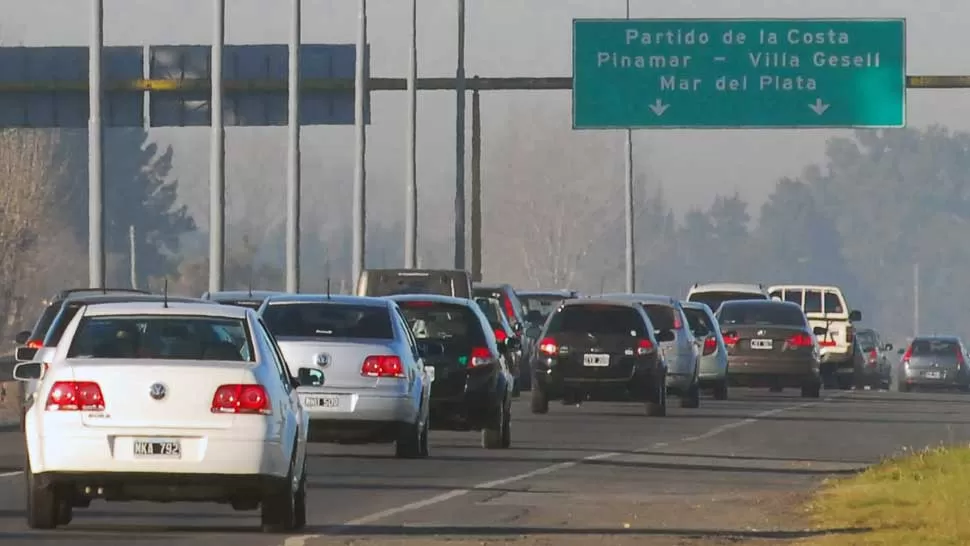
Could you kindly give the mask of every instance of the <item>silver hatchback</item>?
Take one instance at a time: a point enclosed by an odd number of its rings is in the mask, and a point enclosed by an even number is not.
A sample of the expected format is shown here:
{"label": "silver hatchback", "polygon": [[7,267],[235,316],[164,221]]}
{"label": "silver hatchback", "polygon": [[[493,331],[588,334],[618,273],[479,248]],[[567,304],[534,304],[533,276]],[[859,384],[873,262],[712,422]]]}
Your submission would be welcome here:
{"label": "silver hatchback", "polygon": [[700,403],[700,389],[699,366],[700,352],[694,335],[689,327],[689,323],[679,300],[669,296],[649,294],[603,294],[602,298],[633,300],[641,304],[653,325],[656,334],[666,331],[674,333],[673,340],[659,343],[668,370],[666,383],[668,392],[681,397],[681,407],[690,408],[698,408]]}
{"label": "silver hatchback", "polygon": [[706,304],[699,302],[681,302],[687,320],[701,350],[699,376],[702,388],[712,388],[715,400],[726,400],[728,396],[728,359],[726,346],[720,330],[720,326],[714,314]]}

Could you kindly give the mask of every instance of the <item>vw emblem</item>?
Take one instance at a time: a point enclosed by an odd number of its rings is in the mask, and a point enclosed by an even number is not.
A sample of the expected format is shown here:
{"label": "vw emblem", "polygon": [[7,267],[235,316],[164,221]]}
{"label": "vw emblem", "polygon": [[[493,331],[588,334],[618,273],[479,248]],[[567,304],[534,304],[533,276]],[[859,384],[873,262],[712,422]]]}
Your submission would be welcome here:
{"label": "vw emblem", "polygon": [[766,331],[762,329],[763,330],[758,330],[755,335],[762,336],[766,334]]}
{"label": "vw emblem", "polygon": [[167,394],[167,390],[165,385],[161,383],[154,383],[150,388],[150,396],[155,400],[160,400],[164,398]]}
{"label": "vw emblem", "polygon": [[326,353],[320,353],[315,356],[315,364],[319,367],[327,367],[330,363],[330,355]]}

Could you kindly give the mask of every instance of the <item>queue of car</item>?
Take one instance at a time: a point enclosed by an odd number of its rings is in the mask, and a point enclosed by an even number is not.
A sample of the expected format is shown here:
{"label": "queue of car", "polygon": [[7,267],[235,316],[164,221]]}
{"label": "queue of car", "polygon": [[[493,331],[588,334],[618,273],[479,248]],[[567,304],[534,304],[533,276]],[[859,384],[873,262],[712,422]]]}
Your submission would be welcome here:
{"label": "queue of car", "polygon": [[862,314],[850,310],[839,287],[804,285],[761,286],[724,283],[691,286],[685,298],[654,294],[584,295],[572,290],[518,291],[508,284],[477,285],[464,270],[364,270],[354,295],[300,294],[253,290],[206,293],[199,299],[119,289],[79,289],[56,293],[32,330],[20,333],[14,377],[25,382],[22,425],[27,447],[27,518],[30,528],[49,529],[70,523],[74,509],[87,507],[92,500],[209,501],[227,504],[238,510],[260,510],[263,530],[288,533],[306,524],[306,452],[308,443],[387,444],[400,459],[432,457],[429,433],[438,429],[479,433],[483,449],[507,449],[513,445],[512,400],[528,391],[532,413],[548,414],[552,400],[573,406],[596,401],[626,401],[640,405],[646,417],[665,417],[669,394],[687,409],[701,407],[703,391],[727,401],[731,385],[800,390],[802,397],[817,398],[823,388],[873,387],[897,380],[901,390],[928,385],[970,385],[966,348],[955,338],[917,338],[904,353],[898,373],[888,362],[889,345],[875,331],[854,328]]}

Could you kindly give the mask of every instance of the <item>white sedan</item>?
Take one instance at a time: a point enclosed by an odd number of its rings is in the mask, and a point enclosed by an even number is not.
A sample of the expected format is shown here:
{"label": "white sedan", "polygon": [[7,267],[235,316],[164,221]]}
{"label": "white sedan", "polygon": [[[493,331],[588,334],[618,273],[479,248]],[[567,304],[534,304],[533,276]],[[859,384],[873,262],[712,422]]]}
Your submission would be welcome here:
{"label": "white sedan", "polygon": [[261,509],[262,529],[268,532],[286,532],[306,525],[306,444],[308,421],[297,396],[296,384],[272,339],[252,309],[204,303],[142,302],[97,304],[85,307],[74,317],[54,351],[50,366],[37,362],[20,363],[13,369],[16,380],[41,380],[25,419],[27,500],[27,518],[30,528],[48,529],[71,522],[74,507],[87,507],[94,498],[110,501],[208,501],[231,504],[236,511]]}

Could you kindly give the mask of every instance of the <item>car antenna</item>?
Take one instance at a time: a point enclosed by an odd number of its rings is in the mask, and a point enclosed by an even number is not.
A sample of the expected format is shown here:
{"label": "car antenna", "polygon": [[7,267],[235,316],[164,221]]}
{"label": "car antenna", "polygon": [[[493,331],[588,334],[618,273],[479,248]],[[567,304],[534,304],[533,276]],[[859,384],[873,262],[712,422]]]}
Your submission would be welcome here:
{"label": "car antenna", "polygon": [[163,291],[163,308],[168,308],[168,283],[167,276],[164,280]]}
{"label": "car antenna", "polygon": [[252,269],[250,269],[250,273],[248,283],[248,296],[251,298],[253,295],[253,290],[252,286],[253,276]]}
{"label": "car antenna", "polygon": [[326,291],[327,299],[330,300],[332,299],[331,294],[331,282],[329,277],[327,278],[326,287]]}

